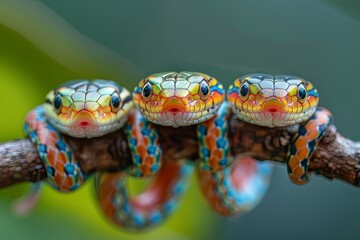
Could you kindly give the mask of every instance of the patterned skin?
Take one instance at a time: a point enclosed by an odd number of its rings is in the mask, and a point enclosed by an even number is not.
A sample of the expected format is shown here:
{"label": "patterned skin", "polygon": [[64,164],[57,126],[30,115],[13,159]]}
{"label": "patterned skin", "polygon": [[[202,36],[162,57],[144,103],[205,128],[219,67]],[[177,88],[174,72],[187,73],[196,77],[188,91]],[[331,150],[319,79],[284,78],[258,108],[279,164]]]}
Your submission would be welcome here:
{"label": "patterned skin", "polygon": [[150,227],[153,227],[163,222],[169,215],[175,211],[182,196],[188,187],[190,178],[194,168],[190,165],[179,162],[176,163],[165,160],[162,166],[154,177],[151,183],[144,192],[135,197],[130,197],[125,187],[126,175],[122,172],[111,174],[103,174],[100,179],[96,179],[96,184],[97,192],[101,207],[104,213],[113,223],[129,230],[143,230]]}
{"label": "patterned skin", "polygon": [[112,81],[96,80],[92,82],[82,80],[65,83],[49,93],[46,97],[46,103],[38,107],[26,116],[24,127],[25,132],[30,138],[33,143],[37,145],[39,154],[44,164],[48,176],[47,181],[56,189],[60,191],[71,191],[77,189],[85,181],[85,177],[80,168],[72,150],[63,139],[61,133],[67,134],[76,137],[88,138],[100,136],[119,129],[124,125],[128,115],[133,105],[130,94],[127,90],[122,88]]}
{"label": "patterned skin", "polygon": [[[152,164],[151,156],[152,152],[162,152],[157,140],[153,141],[153,136],[157,131],[152,123],[163,125],[177,127],[205,121],[213,116],[223,99],[224,91],[221,85],[222,94],[210,91],[219,87],[218,82],[206,75],[195,73],[177,73],[171,72],[152,75],[142,80],[134,90],[133,97],[135,104],[139,111],[150,122],[142,122],[142,133],[150,137],[148,141],[152,141],[152,145],[146,145],[146,141],[139,143],[138,138],[134,136],[129,140],[130,148],[137,149],[138,153],[149,154],[149,166],[146,171],[153,168],[158,169],[157,165]],[[169,161],[163,161],[162,165],[149,188],[135,199],[129,199],[128,194],[122,191],[124,183],[124,173],[107,174],[97,181],[99,199],[104,213],[116,224],[126,228],[138,230],[157,225],[163,221],[169,214],[175,210],[182,194],[187,188],[193,168],[192,164],[185,162],[174,163]],[[139,114],[130,117],[130,123],[132,117],[141,118]],[[128,123],[124,130],[129,131]]]}
{"label": "patterned skin", "polygon": [[241,120],[258,125],[269,127],[278,127],[297,126],[298,130],[290,146],[287,161],[287,168],[291,181],[297,184],[303,184],[307,182],[309,178],[308,167],[309,169],[311,155],[327,128],[332,122],[332,117],[330,112],[325,109],[317,107],[319,99],[318,92],[310,82],[295,76],[283,75],[279,75],[273,76],[265,74],[250,74],[235,80],[234,85],[229,87],[228,95],[228,99],[232,106],[233,110]]}
{"label": "patterned skin", "polygon": [[[199,169],[198,174],[201,187],[211,206],[219,213],[225,215],[234,215],[251,209],[259,202],[266,191],[269,182],[270,168],[266,163],[258,163],[248,157],[237,157],[234,162],[230,154],[227,132],[227,122],[230,111],[227,102],[220,107],[224,97],[223,86],[215,79],[205,74],[188,72],[175,73],[171,72],[152,75],[140,82],[133,94],[135,104],[145,118],[154,123],[169,126],[177,127],[198,124],[197,131],[199,143]],[[71,191],[80,186],[85,180],[70,148],[63,140],[59,131],[77,137],[96,137],[119,129],[124,123],[123,117],[128,115],[132,104],[128,96],[122,96],[123,90],[118,88],[112,92],[107,90],[99,91],[109,86],[103,81],[90,82],[72,82],[62,86],[48,95],[46,104],[37,108],[27,116],[24,128],[32,141],[36,144],[49,176],[49,182],[60,191]],[[310,83],[292,76],[275,76],[256,74],[239,78],[229,90],[228,97],[234,111],[241,120],[269,127],[281,127],[302,123],[289,149],[288,168],[291,180],[300,184],[307,182],[309,160],[318,142],[332,119],[328,110],[316,108],[318,99],[317,93]],[[148,176],[157,173],[153,182],[145,192],[135,198],[130,198],[124,185],[126,178],[126,173],[104,174],[97,180],[98,195],[101,206],[107,216],[119,225],[131,229],[143,229],[160,223],[174,210],[188,182],[193,167],[184,163],[164,162],[162,168],[160,160],[162,152],[158,145],[158,134],[155,128],[134,111],[130,115],[130,119],[125,128],[133,155],[133,165],[126,171],[133,176]],[[108,106],[98,100],[107,99]],[[122,112],[122,117],[117,118],[117,112]],[[85,94],[75,94],[81,91]],[[111,82],[110,88],[114,87]]]}
{"label": "patterned skin", "polygon": [[193,171],[193,166],[182,162],[174,163],[167,161],[161,161],[162,150],[159,146],[159,140],[158,131],[152,123],[143,118],[139,112],[135,110],[130,114],[127,124],[125,126],[125,130],[133,159],[133,163],[126,172],[137,177],[141,177],[154,176],[149,186],[139,195],[135,197],[130,197],[125,186],[126,179],[126,174],[122,172],[112,174],[108,173],[103,174],[95,180],[95,185],[101,208],[106,216],[114,223],[119,226],[131,230],[143,230],[158,225],[164,221],[169,215],[175,211],[183,193],[188,187],[191,174]]}
{"label": "patterned skin", "polygon": [[168,72],[151,75],[141,81],[134,91],[134,104],[144,116],[150,121],[157,124],[175,127],[179,127],[197,124],[197,133],[199,144],[199,155],[198,174],[201,187],[211,206],[220,205],[220,208],[214,207],[217,212],[224,215],[234,215],[252,208],[258,203],[266,191],[269,175],[269,171],[265,164],[259,164],[254,161],[250,161],[238,159],[231,165],[233,158],[230,153],[230,147],[227,134],[228,127],[227,123],[230,115],[230,105],[223,102],[225,93],[221,84],[214,78],[206,74],[194,72]]}
{"label": "patterned skin", "polygon": [[240,120],[262,126],[271,127],[281,127],[288,126],[303,122],[309,119],[316,111],[319,99],[317,91],[310,82],[295,76],[283,75],[278,75],[274,76],[265,74],[251,74],[235,80],[233,86],[229,86],[228,99],[232,105],[235,112]]}
{"label": "patterned skin", "polygon": [[226,168],[215,172],[203,171],[198,171],[198,176],[201,189],[209,204],[216,212],[224,216],[231,217],[238,216],[254,209],[260,202],[263,198],[269,186],[272,169],[271,164],[266,162],[260,162],[248,156],[235,156],[232,164]]}
{"label": "patterned skin", "polygon": [[[124,173],[110,174],[105,174],[97,181],[99,201],[104,212],[114,223],[127,229],[140,230],[160,224],[171,213],[175,210],[182,194],[187,188],[193,168],[192,164],[181,162],[175,163],[168,161],[159,162],[151,156],[155,153],[162,153],[158,140],[158,133],[153,123],[176,127],[187,125],[196,122],[205,121],[214,115],[222,100],[224,93],[223,89],[221,97],[217,92],[210,91],[219,87],[218,82],[206,75],[187,73],[165,73],[152,75],[140,82],[138,87],[134,88],[133,99],[139,111],[130,115],[129,122],[125,127],[125,132],[130,133],[128,139],[130,148],[139,155],[135,158],[143,164],[137,172],[139,176],[151,175],[159,169],[149,188],[136,198],[131,199],[124,190]],[[132,130],[141,128],[141,134],[148,137],[141,141]],[[132,127],[135,119],[143,119],[139,112],[149,121],[140,121],[139,127]],[[136,166],[136,161],[132,166]],[[190,96],[192,98],[184,98]]]}
{"label": "patterned skin", "polygon": [[224,90],[222,85],[214,78],[202,73],[184,72],[166,72],[151,75],[141,81],[134,90],[133,96],[134,104],[145,118],[156,124],[175,127],[191,125],[206,121],[215,115],[224,98]]}
{"label": "patterned skin", "polygon": [[[149,121],[160,125],[176,127],[198,124],[201,126],[198,130],[198,138],[200,142],[199,161],[199,168],[214,171],[223,168],[231,162],[228,161],[229,147],[227,139],[227,126],[224,121],[228,117],[229,107],[221,108],[219,113],[217,113],[224,99],[225,93],[223,86],[214,78],[206,74],[194,72],[166,72],[151,75],[141,81],[135,89],[133,96],[135,106],[139,109],[140,113]],[[218,118],[213,118],[216,114],[220,114]]]}
{"label": "patterned skin", "polygon": [[79,138],[91,138],[101,136],[119,129],[124,125],[127,120],[127,116],[130,112],[133,105],[129,91],[121,87],[114,82],[102,80],[97,80],[90,82],[85,80],[69,81],[50,92],[46,97],[46,103],[43,105],[48,122],[59,131],[68,135]]}
{"label": "patterned skin", "polygon": [[[33,143],[36,144],[38,150],[39,156],[43,162],[47,173],[47,177],[46,181],[57,190],[65,192],[75,190],[83,184],[86,178],[82,172],[71,148],[64,140],[61,134],[51,125],[47,122],[43,106],[39,106],[29,113],[26,117],[24,127],[25,132]],[[35,191],[40,191],[37,187]]]}
{"label": "patterned skin", "polygon": [[157,129],[145,119],[141,115],[138,111],[134,110],[131,113],[125,126],[125,131],[129,145],[132,155],[132,165],[126,169],[127,173],[135,177],[146,177],[154,175],[160,168],[162,164],[161,158],[162,156],[162,149],[155,146],[159,146],[159,134]]}

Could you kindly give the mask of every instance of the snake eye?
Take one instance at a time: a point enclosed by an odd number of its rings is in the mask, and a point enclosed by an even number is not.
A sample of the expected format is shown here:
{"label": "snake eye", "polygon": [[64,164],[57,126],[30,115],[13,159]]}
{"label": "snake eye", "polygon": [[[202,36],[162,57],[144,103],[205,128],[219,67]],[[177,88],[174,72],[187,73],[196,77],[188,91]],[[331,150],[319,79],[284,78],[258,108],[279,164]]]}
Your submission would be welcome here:
{"label": "snake eye", "polygon": [[249,84],[246,82],[245,82],[240,86],[239,91],[240,96],[244,99],[248,96],[249,92]]}
{"label": "snake eye", "polygon": [[62,105],[62,100],[60,95],[58,95],[54,98],[53,105],[56,110],[60,110],[60,109]]}
{"label": "snake eye", "polygon": [[111,97],[111,107],[113,111],[118,111],[120,106],[120,98],[118,94],[116,93],[114,93]]}
{"label": "snake eye", "polygon": [[142,95],[147,101],[151,96],[152,92],[152,88],[150,83],[149,82],[145,84],[142,90]]}
{"label": "snake eye", "polygon": [[209,97],[210,93],[210,87],[208,83],[205,80],[201,82],[200,85],[199,90],[199,94],[202,99],[207,99]]}
{"label": "snake eye", "polygon": [[306,100],[307,96],[307,91],[304,86],[305,85],[301,84],[298,86],[297,93],[298,100],[301,102],[304,102]]}

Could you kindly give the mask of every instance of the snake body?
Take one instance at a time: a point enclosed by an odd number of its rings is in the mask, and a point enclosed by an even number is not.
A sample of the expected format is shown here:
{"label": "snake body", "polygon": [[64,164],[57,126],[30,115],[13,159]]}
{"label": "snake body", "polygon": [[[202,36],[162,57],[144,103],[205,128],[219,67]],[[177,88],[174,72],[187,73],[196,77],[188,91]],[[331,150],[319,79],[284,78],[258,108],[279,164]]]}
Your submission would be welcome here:
{"label": "snake body", "polygon": [[103,174],[97,182],[98,194],[100,205],[104,213],[113,223],[129,230],[141,230],[158,225],[164,221],[168,216],[176,210],[183,194],[188,188],[190,178],[193,168],[191,165],[177,162],[164,161],[163,165],[156,174],[149,185],[144,192],[135,197],[131,197],[125,187],[126,178],[126,174],[122,172],[110,174]]}
{"label": "snake body", "polygon": [[[44,164],[47,175],[46,181],[54,188],[60,191],[71,191],[76,189],[84,183],[86,178],[84,174],[83,174],[71,148],[64,140],[62,134],[57,131],[54,127],[47,122],[43,106],[41,106],[36,108],[27,115],[25,120],[24,129],[30,139],[37,147],[39,155]],[[39,191],[36,187],[34,191]],[[24,203],[27,202],[25,198]]]}

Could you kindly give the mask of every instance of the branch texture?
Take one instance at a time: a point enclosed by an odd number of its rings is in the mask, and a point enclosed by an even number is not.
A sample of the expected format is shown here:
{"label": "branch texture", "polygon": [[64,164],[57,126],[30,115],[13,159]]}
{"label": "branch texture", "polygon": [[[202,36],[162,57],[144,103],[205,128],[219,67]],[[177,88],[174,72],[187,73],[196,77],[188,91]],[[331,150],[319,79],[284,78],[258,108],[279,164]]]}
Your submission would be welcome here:
{"label": "branch texture", "polygon": [[[330,125],[314,153],[311,160],[310,170],[329,179],[339,179],[356,186],[360,186],[360,142],[354,142],[341,136],[337,131],[335,125]],[[230,120],[230,129],[229,133],[233,154],[248,154],[259,160],[267,160],[285,163],[289,144],[296,131],[290,128],[276,128],[272,129],[241,122],[234,115]],[[79,139],[71,137],[66,137],[67,142],[73,147],[77,158],[84,173],[89,174],[97,171],[104,172],[120,171],[131,164],[131,156],[123,129],[102,137],[90,139]],[[18,140],[0,144],[0,187],[6,187],[20,182],[29,181],[36,182],[46,178],[44,167],[38,156],[36,148],[29,140]],[[198,146],[196,136],[196,127],[194,126],[176,128],[159,126],[160,138],[160,143],[163,149],[165,160],[176,161],[182,159],[196,160],[198,156]]]}

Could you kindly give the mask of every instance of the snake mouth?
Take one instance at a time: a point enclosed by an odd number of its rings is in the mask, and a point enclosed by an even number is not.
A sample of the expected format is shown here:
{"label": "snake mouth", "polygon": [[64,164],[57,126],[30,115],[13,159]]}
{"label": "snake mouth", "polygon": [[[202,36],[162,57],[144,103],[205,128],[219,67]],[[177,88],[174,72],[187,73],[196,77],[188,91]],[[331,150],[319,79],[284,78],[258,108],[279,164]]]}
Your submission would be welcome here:
{"label": "snake mouth", "polygon": [[[271,127],[284,127],[300,123],[307,119],[315,112],[316,108],[310,108],[304,112],[303,108],[298,108],[291,103],[283,103],[287,101],[276,98],[268,98],[262,106],[254,106],[240,109],[233,106],[234,112],[237,113],[238,118],[246,122],[262,126]],[[257,107],[257,109],[254,108]]]}
{"label": "snake mouth", "polygon": [[186,107],[184,103],[178,98],[169,98],[164,105],[163,110],[165,112],[170,113],[174,115],[176,115],[178,113],[184,112],[186,111]]}
{"label": "snake mouth", "polygon": [[[172,98],[167,99],[162,108],[162,109],[163,110],[158,113],[158,120],[162,119],[162,123],[160,124],[164,125],[176,127],[187,125],[189,125],[188,122],[189,119],[195,116],[188,112],[186,107],[182,100],[176,97],[172,97]],[[156,121],[156,116],[155,119],[152,119]]]}
{"label": "snake mouth", "polygon": [[284,112],[284,106],[280,100],[276,98],[269,98],[264,104],[262,108],[264,112],[267,112],[273,115]]}
{"label": "snake mouth", "polygon": [[83,111],[78,112],[74,118],[73,122],[72,127],[77,128],[87,129],[92,128],[96,125],[94,116],[93,115],[93,114],[85,110]]}
{"label": "snake mouth", "polygon": [[137,106],[140,111],[145,118],[149,121],[160,125],[176,127],[187,126],[203,122],[211,118],[215,115],[217,110],[221,105],[215,105],[207,108],[205,103],[200,103],[200,101],[195,101],[187,103],[187,105],[183,102],[181,98],[173,97],[166,100],[161,108],[157,109],[151,108],[147,109]]}
{"label": "snake mouth", "polygon": [[79,126],[85,128],[89,126],[91,124],[87,121],[83,121],[79,123]]}
{"label": "snake mouth", "polygon": [[266,125],[273,127],[282,125],[284,123],[284,119],[286,115],[285,112],[283,103],[278,99],[276,98],[267,99],[262,108],[263,111],[264,123],[266,122]]}

